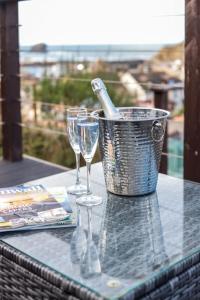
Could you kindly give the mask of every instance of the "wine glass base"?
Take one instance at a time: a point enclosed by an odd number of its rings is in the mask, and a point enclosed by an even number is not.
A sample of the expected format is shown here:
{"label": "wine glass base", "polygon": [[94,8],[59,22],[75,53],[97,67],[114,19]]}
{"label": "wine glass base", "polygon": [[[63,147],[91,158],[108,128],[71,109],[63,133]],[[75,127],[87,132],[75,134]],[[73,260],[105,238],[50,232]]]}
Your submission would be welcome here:
{"label": "wine glass base", "polygon": [[102,198],[98,196],[92,195],[85,195],[83,196],[82,196],[76,200],[76,203],[81,206],[91,207],[100,205],[102,202]]}
{"label": "wine glass base", "polygon": [[74,195],[79,195],[86,194],[87,192],[87,188],[86,186],[81,184],[77,184],[77,185],[72,186],[68,188],[67,189],[67,193]]}

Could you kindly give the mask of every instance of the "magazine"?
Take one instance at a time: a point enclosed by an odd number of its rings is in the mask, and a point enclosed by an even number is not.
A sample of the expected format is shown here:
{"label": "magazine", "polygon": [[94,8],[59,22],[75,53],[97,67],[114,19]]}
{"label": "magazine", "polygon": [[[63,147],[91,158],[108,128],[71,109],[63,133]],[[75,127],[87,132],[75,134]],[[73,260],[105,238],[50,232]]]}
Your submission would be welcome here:
{"label": "magazine", "polygon": [[23,185],[0,189],[0,233],[4,232],[20,230],[52,228],[75,226],[76,224],[73,212],[69,203],[66,192],[64,187],[45,188],[41,185],[33,185],[29,186]]}

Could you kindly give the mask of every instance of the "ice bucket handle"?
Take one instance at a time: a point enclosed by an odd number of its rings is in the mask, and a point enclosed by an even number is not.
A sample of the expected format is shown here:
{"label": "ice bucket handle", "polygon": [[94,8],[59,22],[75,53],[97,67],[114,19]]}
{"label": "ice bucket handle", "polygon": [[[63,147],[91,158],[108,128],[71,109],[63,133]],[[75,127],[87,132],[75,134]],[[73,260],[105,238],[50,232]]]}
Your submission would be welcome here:
{"label": "ice bucket handle", "polygon": [[165,131],[161,123],[157,121],[154,121],[152,125],[151,134],[152,138],[154,142],[160,142],[162,141],[164,137]]}

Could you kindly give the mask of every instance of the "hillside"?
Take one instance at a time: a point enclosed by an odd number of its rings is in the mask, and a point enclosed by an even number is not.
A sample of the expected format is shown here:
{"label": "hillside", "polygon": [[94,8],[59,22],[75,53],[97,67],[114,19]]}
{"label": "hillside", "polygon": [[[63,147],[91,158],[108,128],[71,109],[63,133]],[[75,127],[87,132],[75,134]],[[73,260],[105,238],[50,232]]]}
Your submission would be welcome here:
{"label": "hillside", "polygon": [[184,44],[183,42],[176,45],[163,47],[153,58],[152,60],[167,61],[173,61],[178,59],[179,60],[183,61],[184,57]]}

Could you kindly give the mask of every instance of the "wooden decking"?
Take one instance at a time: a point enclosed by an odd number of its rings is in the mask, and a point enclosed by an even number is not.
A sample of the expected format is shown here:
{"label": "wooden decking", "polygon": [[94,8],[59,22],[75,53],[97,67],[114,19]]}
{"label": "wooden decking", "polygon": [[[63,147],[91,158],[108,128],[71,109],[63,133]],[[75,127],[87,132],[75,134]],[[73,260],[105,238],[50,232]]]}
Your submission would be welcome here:
{"label": "wooden decking", "polygon": [[25,155],[23,160],[19,162],[11,162],[0,159],[0,187],[7,187],[9,186],[21,184],[26,182],[44,177],[68,171],[69,169],[65,168],[65,167],[50,163],[49,162]]}

